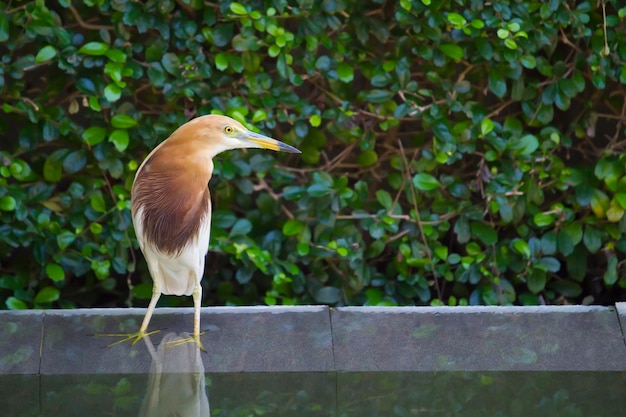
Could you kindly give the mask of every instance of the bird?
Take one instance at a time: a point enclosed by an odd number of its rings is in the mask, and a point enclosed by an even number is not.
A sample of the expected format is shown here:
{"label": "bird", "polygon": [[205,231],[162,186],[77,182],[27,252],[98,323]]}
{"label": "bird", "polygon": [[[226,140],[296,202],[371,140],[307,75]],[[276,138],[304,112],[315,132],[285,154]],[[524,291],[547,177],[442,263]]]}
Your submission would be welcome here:
{"label": "bird", "polygon": [[147,390],[138,415],[142,417],[211,417],[209,399],[205,382],[205,370],[199,349],[190,344],[176,345],[179,341],[189,339],[189,334],[184,332],[179,334],[171,332],[165,335],[156,350],[149,336],[143,339],[152,359],[148,381]]}
{"label": "bird", "polygon": [[214,167],[213,158],[221,152],[241,148],[259,148],[292,153],[302,152],[290,145],[247,129],[243,124],[227,116],[210,114],[192,119],[175,130],[172,134],[149,153],[137,170],[131,190],[131,213],[136,236],[153,281],[152,296],[142,323],[137,333],[126,335],[114,345],[131,339],[133,345],[148,335],[158,332],[147,331],[152,316],[161,295],[192,296],[194,307],[193,337],[181,340],[176,344],[194,342],[201,350],[205,350],[200,338],[200,313],[202,292],[201,281],[209,246],[212,207],[209,186]]}

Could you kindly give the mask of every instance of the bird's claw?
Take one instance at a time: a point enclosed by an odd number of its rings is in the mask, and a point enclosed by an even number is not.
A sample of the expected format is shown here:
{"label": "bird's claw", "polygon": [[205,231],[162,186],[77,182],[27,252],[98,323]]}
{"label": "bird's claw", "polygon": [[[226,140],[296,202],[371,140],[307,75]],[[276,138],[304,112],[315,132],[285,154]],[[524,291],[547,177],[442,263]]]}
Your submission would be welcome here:
{"label": "bird's claw", "polygon": [[121,337],[122,339],[108,345],[110,347],[127,342],[127,341],[131,341],[131,346],[134,345],[144,338],[157,333],[161,330],[156,330],[149,332],[140,331],[130,334],[121,333],[107,334],[97,334],[98,337],[102,336],[107,337]]}
{"label": "bird's claw", "polygon": [[183,345],[189,343],[195,343],[201,351],[206,352],[206,350],[203,345],[200,339],[200,336],[204,334],[206,332],[202,332],[197,335],[191,336],[186,338],[182,338],[166,342],[165,342],[168,346],[175,347]]}

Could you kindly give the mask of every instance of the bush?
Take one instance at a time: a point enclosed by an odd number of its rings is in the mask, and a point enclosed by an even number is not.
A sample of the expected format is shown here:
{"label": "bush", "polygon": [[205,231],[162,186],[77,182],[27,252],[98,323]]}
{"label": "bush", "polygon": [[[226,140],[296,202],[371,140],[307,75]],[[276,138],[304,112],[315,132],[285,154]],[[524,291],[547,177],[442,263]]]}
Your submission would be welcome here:
{"label": "bush", "polygon": [[[37,1],[0,4],[0,87],[2,91],[0,174],[0,297],[8,309],[145,304],[152,284],[132,230],[129,193],[135,171],[147,153],[190,117],[214,112],[226,114],[303,150],[302,157],[258,151],[234,151],[219,155],[211,187],[214,201],[213,230],[205,277],[205,304],[287,304],[322,303],[343,305],[611,303],[626,299],[626,155],[626,8],[617,0],[564,2],[510,1],[493,3],[422,0],[391,2],[282,0],[206,3],[196,0],[149,2],[90,0],[79,5],[63,0],[56,3]],[[185,297],[169,297],[166,304],[189,304]]]}

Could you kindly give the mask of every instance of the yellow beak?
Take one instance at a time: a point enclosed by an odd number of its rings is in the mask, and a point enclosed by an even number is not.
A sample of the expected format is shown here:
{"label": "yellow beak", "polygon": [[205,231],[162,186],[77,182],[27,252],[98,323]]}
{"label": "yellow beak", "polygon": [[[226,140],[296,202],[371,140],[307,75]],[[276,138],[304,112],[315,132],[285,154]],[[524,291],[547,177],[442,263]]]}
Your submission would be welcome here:
{"label": "yellow beak", "polygon": [[271,150],[278,151],[288,152],[293,153],[301,153],[301,151],[292,146],[272,138],[251,131],[247,131],[240,134],[239,138],[244,141],[251,142],[253,147],[258,147]]}

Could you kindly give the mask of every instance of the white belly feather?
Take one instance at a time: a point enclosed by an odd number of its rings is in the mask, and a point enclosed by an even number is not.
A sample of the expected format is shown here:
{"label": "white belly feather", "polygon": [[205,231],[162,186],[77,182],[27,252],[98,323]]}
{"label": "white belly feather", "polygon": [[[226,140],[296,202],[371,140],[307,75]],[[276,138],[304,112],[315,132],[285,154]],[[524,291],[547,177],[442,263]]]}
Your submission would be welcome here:
{"label": "white belly feather", "polygon": [[172,256],[163,253],[147,242],[144,234],[143,223],[143,207],[133,214],[133,222],[140,247],[147,262],[152,279],[159,285],[162,294],[171,295],[191,295],[195,287],[202,278],[210,237],[210,222],[211,204],[209,200],[207,214],[200,225],[199,232],[193,239],[181,252],[179,256]]}

